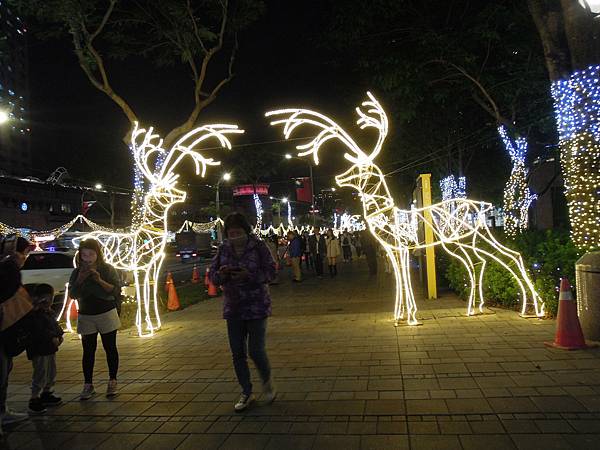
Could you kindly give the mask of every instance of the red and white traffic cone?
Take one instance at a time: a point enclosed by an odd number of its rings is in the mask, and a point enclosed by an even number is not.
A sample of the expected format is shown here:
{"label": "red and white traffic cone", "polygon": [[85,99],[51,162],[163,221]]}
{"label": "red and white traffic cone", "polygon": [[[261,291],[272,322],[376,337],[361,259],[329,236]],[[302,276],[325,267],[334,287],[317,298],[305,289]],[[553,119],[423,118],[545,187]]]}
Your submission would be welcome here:
{"label": "red and white traffic cone", "polygon": [[545,345],[565,350],[585,349],[587,347],[578,317],[576,301],[573,297],[570,284],[567,278],[562,278],[560,286],[558,314],[557,321],[557,329],[554,342],[545,342]]}
{"label": "red and white traffic cone", "polygon": [[196,264],[194,264],[192,274],[192,278],[191,282],[194,284],[196,284],[200,282],[200,277],[198,269]]}

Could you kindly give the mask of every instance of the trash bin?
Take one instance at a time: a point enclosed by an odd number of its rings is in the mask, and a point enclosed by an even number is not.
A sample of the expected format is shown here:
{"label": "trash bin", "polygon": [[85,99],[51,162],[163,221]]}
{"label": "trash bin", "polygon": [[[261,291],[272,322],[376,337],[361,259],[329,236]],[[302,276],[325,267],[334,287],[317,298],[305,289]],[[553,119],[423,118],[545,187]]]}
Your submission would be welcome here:
{"label": "trash bin", "polygon": [[577,299],[578,313],[583,332],[586,340],[600,341],[600,252],[591,252],[584,255],[577,261],[575,266],[576,272],[576,279]]}

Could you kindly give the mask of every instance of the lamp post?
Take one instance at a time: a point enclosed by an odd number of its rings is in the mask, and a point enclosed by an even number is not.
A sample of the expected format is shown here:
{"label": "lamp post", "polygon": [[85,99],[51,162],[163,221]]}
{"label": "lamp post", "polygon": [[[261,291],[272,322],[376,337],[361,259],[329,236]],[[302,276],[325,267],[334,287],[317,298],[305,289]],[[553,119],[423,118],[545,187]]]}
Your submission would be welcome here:
{"label": "lamp post", "polygon": [[304,159],[292,156],[292,155],[288,153],[284,155],[287,160],[296,159],[301,160],[308,163],[311,191],[311,208],[313,220],[313,227],[316,221],[314,210],[315,208],[315,203],[314,198],[315,200],[314,189],[313,168],[311,162]]}
{"label": "lamp post", "polygon": [[[221,218],[220,217],[220,186],[221,182],[225,181],[229,181],[231,179],[231,175],[228,171],[222,175],[222,177],[217,181],[216,188],[216,211],[217,219]],[[222,232],[220,223],[217,223],[217,238],[220,243],[222,240]]]}

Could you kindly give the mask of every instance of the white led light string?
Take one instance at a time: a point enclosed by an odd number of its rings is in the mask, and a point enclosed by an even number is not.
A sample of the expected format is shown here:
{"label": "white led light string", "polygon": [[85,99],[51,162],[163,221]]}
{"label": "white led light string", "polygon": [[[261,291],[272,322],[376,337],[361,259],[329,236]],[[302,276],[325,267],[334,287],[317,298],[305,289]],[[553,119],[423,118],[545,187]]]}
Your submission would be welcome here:
{"label": "white led light string", "polygon": [[[196,174],[204,177],[208,166],[218,166],[220,162],[207,158],[197,151],[196,146],[209,139],[217,139],[223,148],[231,149],[231,143],[226,135],[244,133],[236,125],[218,124],[201,126],[183,135],[168,152],[162,146],[163,140],[153,133],[153,127],[148,130],[139,128],[136,123],[132,136],[132,145],[135,163],[149,184],[149,188],[144,198],[144,206],[140,224],[127,232],[95,231],[84,236],[83,239],[92,238],[101,241],[106,261],[118,269],[132,272],[134,280],[138,305],[136,316],[136,324],[139,336],[149,336],[162,326],[158,309],[158,282],[160,269],[164,260],[167,235],[167,219],[169,209],[175,204],[184,202],[187,196],[186,192],[177,188],[179,176],[175,170],[183,158],[189,157],[194,161]],[[160,167],[150,167],[157,157],[164,159]]]}
{"label": "white led light string", "polygon": [[[490,260],[496,261],[510,272],[517,282],[522,293],[522,315],[527,312],[530,298],[536,317],[544,316],[544,305],[536,291],[523,263],[520,254],[500,244],[492,235],[486,224],[484,214],[492,205],[461,198],[454,198],[426,208],[403,210],[396,207],[381,170],[373,161],[380,151],[388,131],[388,121],[384,110],[370,92],[367,99],[356,111],[359,117],[357,123],[361,129],[372,127],[378,131],[378,139],[372,151],[366,152],[359,147],[354,140],[333,121],[320,113],[305,109],[289,108],[267,112],[266,117],[276,117],[270,125],[283,125],[283,132],[286,140],[298,126],[311,125],[321,129],[318,135],[307,144],[298,146],[298,156],[312,156],[315,164],[319,163],[318,151],[325,142],[338,138],[348,151],[343,155],[351,164],[350,168],[335,178],[339,187],[350,187],[358,191],[363,205],[363,215],[372,234],[383,247],[392,264],[396,279],[396,288],[394,316],[397,321],[405,318],[410,325],[418,324],[416,316],[417,308],[411,283],[409,259],[409,251],[424,248],[428,245],[418,239],[418,224],[432,228],[434,241],[431,245],[439,245],[466,266],[471,286],[467,314],[474,314],[475,294],[476,289],[480,296],[479,310],[483,312],[483,291],[481,285],[486,264]],[[475,261],[479,261],[479,276],[475,275]],[[431,222],[425,220],[426,215],[431,215]]]}

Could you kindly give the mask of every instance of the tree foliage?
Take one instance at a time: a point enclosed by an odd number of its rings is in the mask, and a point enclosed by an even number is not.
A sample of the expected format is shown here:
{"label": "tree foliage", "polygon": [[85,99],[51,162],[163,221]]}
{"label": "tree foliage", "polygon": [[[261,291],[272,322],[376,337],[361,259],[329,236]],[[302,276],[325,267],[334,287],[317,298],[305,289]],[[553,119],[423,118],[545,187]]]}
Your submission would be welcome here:
{"label": "tree foliage", "polygon": [[201,111],[214,101],[221,90],[234,77],[234,64],[238,48],[238,34],[259,17],[264,8],[263,0],[165,0],[148,2],[140,0],[11,0],[21,13],[37,21],[37,36],[43,38],[56,38],[69,37],[79,64],[92,85],[111,99],[123,111],[130,123],[143,122],[124,95],[114,87],[107,58],[127,59],[141,56],[159,66],[170,65],[182,65],[187,69],[191,79],[193,105],[184,121],[166,135],[165,142],[167,146],[180,136],[194,127]]}
{"label": "tree foliage", "polygon": [[[483,177],[479,189],[484,191],[494,184],[501,187],[509,172],[508,156],[503,155],[496,129],[501,122],[522,134],[532,134],[536,139],[551,132],[552,115],[551,104],[543,77],[542,51],[534,38],[535,28],[525,5],[520,1],[495,2],[460,0],[445,2],[417,2],[406,0],[375,0],[368,2],[353,0],[346,2],[331,2],[331,27],[322,41],[330,48],[339,52],[338,63],[343,64],[353,61],[354,70],[391,105],[391,112],[398,129],[391,147],[394,151],[389,162],[398,174],[404,171],[431,171],[440,176],[452,171],[466,173],[472,181],[477,179],[479,169],[488,172],[490,155],[504,158],[498,170]],[[497,199],[500,190],[491,196]]]}

